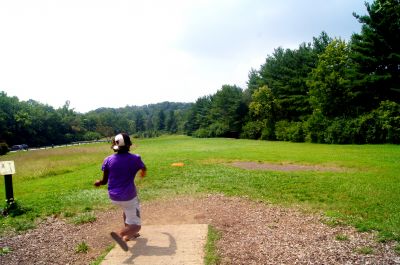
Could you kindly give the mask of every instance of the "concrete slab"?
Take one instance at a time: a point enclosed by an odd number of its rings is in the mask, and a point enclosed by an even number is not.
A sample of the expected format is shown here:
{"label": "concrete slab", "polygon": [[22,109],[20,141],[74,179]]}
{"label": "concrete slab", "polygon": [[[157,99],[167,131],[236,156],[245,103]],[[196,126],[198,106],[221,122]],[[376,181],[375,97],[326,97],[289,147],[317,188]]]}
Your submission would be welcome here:
{"label": "concrete slab", "polygon": [[207,238],[208,224],[185,224],[183,225],[144,225],[140,232],[141,236],[135,240],[127,242],[129,248],[127,252],[123,251],[117,244],[108,254],[100,265],[134,264],[139,265],[168,265],[199,265],[204,263],[204,248]]}

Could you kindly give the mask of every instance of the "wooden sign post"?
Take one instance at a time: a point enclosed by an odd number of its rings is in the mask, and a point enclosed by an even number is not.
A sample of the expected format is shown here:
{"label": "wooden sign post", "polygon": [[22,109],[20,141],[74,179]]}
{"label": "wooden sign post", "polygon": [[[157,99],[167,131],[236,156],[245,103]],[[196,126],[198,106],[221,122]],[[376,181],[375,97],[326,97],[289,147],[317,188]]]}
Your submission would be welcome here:
{"label": "wooden sign post", "polygon": [[0,161],[0,175],[4,175],[6,199],[7,204],[10,205],[14,203],[13,187],[12,182],[12,174],[15,174],[15,170],[14,161]]}

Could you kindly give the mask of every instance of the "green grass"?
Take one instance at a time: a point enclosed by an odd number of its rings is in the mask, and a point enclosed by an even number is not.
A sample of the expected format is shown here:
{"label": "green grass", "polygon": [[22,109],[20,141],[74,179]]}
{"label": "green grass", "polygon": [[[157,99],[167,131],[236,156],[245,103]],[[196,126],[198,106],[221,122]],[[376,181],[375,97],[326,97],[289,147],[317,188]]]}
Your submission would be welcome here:
{"label": "green grass", "polygon": [[81,224],[88,223],[96,221],[96,217],[94,213],[90,212],[91,213],[84,213],[77,215],[79,216],[73,217],[72,222],[75,224]]}
{"label": "green grass", "polygon": [[219,239],[220,239],[220,235],[218,231],[214,228],[211,226],[208,227],[208,232],[207,241],[205,247],[205,255],[204,262],[205,260],[205,265],[213,265],[220,264],[220,257],[217,252],[216,249],[216,244]]}
{"label": "green grass", "polygon": [[335,239],[339,241],[348,241],[349,239],[347,235],[341,234],[337,234],[339,235],[336,235]]}
{"label": "green grass", "polygon": [[366,255],[373,254],[374,250],[373,252],[373,248],[366,246],[365,247],[361,247],[356,250],[357,253]]}
{"label": "green grass", "polygon": [[396,245],[394,249],[397,254],[400,255],[400,243]]}
{"label": "green grass", "polygon": [[84,241],[80,243],[76,246],[75,251],[77,253],[87,253],[89,251],[89,247],[86,242],[85,243]]}
{"label": "green grass", "polygon": [[[400,145],[325,145],[305,143],[276,142],[228,139],[196,139],[184,136],[166,136],[152,139],[134,140],[137,147],[133,152],[140,153],[148,168],[148,175],[145,179],[137,181],[142,201],[163,197],[201,193],[223,193],[230,196],[247,196],[254,199],[286,206],[293,206],[310,211],[322,211],[333,224],[351,224],[361,231],[378,230],[382,240],[400,240],[400,162]],[[111,207],[107,194],[106,187],[97,188],[93,187],[93,182],[101,177],[101,164],[104,158],[113,152],[106,143],[44,150],[12,153],[2,157],[1,160],[14,160],[17,172],[13,177],[15,198],[27,210],[23,215],[10,218],[0,218],[2,225],[0,230],[16,229],[14,224],[18,220],[29,223],[40,217],[54,215],[72,218],[86,212],[102,210]],[[315,165],[340,168],[343,170],[334,172],[308,171],[284,172],[240,169],[228,165],[234,161],[255,161],[282,164]],[[170,167],[173,162],[185,162],[185,167]],[[0,189],[0,197],[5,198],[4,188]],[[4,187],[2,178],[0,184]]]}
{"label": "green grass", "polygon": [[109,246],[108,246],[99,257],[97,257],[94,261],[89,264],[91,265],[100,265],[101,263],[109,252],[113,249],[115,245],[113,244]]}
{"label": "green grass", "polygon": [[0,250],[0,256],[2,256],[12,252],[12,251],[9,247],[5,246],[6,247],[1,247]]}

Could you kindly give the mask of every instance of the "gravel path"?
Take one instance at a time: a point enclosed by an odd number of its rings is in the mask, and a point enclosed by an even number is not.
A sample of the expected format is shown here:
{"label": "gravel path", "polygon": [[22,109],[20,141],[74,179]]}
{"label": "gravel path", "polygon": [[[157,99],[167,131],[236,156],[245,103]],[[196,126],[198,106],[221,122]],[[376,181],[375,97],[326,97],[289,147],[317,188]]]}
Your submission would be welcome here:
{"label": "gravel path", "polygon": [[[322,216],[305,214],[293,209],[288,209],[253,201],[243,198],[227,197],[220,195],[210,195],[202,197],[181,197],[170,200],[159,200],[142,204],[143,225],[154,224],[176,224],[207,223],[212,225],[221,232],[221,238],[217,245],[222,264],[400,264],[400,256],[393,251],[394,243],[377,243],[372,233],[358,233],[353,228],[340,226],[336,227],[330,227],[322,223]],[[109,232],[118,228],[121,224],[122,217],[119,211],[112,210],[107,212],[98,213],[96,222],[77,226],[69,224],[58,218],[52,217],[44,221],[35,229],[21,235],[0,238],[0,247],[9,246],[13,251],[0,257],[0,264],[8,265],[21,264],[89,264],[113,243],[109,236]],[[89,253],[75,253],[76,246],[84,241],[89,247]],[[373,250],[371,254],[362,254],[361,249]],[[340,236],[346,240],[336,240],[337,236]]]}

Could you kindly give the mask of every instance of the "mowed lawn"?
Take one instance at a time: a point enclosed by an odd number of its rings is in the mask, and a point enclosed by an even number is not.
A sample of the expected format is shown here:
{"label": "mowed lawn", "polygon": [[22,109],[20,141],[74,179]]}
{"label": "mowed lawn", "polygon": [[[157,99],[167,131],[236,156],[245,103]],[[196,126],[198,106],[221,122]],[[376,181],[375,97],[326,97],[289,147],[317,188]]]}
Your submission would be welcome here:
{"label": "mowed lawn", "polygon": [[[208,193],[222,193],[232,196],[245,196],[258,200],[290,207],[296,207],[309,211],[323,212],[331,224],[347,223],[353,225],[362,231],[379,230],[381,240],[400,239],[400,145],[330,145],[227,139],[200,139],[183,136],[164,136],[159,138],[135,140],[136,147],[132,151],[141,155],[148,168],[148,175],[145,179],[136,181],[140,191],[141,200],[146,200],[181,195]],[[56,215],[71,220],[76,220],[93,212],[111,207],[108,201],[106,187],[95,188],[92,183],[101,176],[101,164],[104,158],[112,152],[108,144],[99,143],[86,145],[13,153],[2,156],[0,160],[14,160],[17,172],[13,177],[15,197],[25,213],[15,217],[0,218],[2,224],[0,233],[9,229],[24,230],[32,227],[36,218],[51,215]],[[277,164],[319,166],[327,171],[284,171],[250,170],[233,167],[230,163],[236,161],[248,161]],[[1,185],[0,196],[5,199],[4,181],[1,176]],[[170,165],[176,162],[184,162],[184,167],[174,167]]]}

